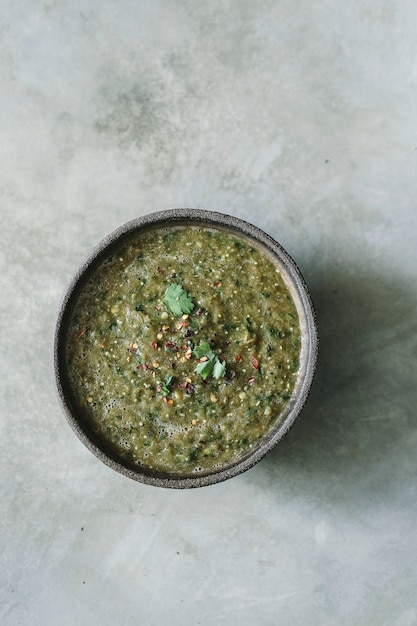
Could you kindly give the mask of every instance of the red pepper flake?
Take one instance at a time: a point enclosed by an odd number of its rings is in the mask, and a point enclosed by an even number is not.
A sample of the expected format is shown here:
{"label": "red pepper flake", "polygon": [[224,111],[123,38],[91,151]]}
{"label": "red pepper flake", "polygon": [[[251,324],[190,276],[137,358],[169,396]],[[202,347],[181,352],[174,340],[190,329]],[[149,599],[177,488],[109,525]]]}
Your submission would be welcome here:
{"label": "red pepper flake", "polygon": [[155,351],[158,347],[158,345],[156,341],[153,341],[151,344],[154,350],[155,348]]}
{"label": "red pepper flake", "polygon": [[156,271],[158,272],[156,273],[162,273],[164,271],[162,267],[158,266]]}
{"label": "red pepper flake", "polygon": [[201,317],[203,314],[204,310],[205,309],[201,307],[196,311],[196,315],[199,317]]}
{"label": "red pepper flake", "polygon": [[143,371],[147,371],[148,370],[148,366],[144,363],[139,365],[138,365],[136,369]]}
{"label": "red pepper flake", "polygon": [[158,392],[160,392],[162,389],[163,388],[159,385],[157,385],[156,390]]}
{"label": "red pepper flake", "polygon": [[255,369],[255,370],[259,370],[259,362],[255,357],[251,356],[250,357],[250,361],[252,365]]}
{"label": "red pepper flake", "polygon": [[236,362],[242,362],[243,359],[242,356],[238,354],[236,357]]}
{"label": "red pepper flake", "polygon": [[188,326],[188,322],[184,320],[182,320],[181,324],[182,328],[187,328]]}
{"label": "red pepper flake", "polygon": [[213,283],[213,286],[217,288],[223,287],[222,286],[222,282],[218,281],[218,282]]}
{"label": "red pepper flake", "polygon": [[182,381],[184,382],[179,383],[178,387],[181,389],[184,389],[185,391],[188,395],[192,395],[194,393],[195,389],[194,385],[191,383],[187,381]]}
{"label": "red pepper flake", "polygon": [[105,347],[104,343],[100,343],[99,346],[100,348],[104,349]]}
{"label": "red pepper flake", "polygon": [[165,349],[169,350],[173,350],[174,352],[178,352],[179,350],[178,346],[173,342],[169,340],[165,342]]}
{"label": "red pepper flake", "polygon": [[188,395],[192,395],[194,393],[195,389],[194,385],[192,383],[188,383],[187,381],[186,392]]}
{"label": "red pepper flake", "polygon": [[174,400],[172,399],[170,399],[166,400],[165,398],[166,402],[168,405],[172,405],[174,404]]}
{"label": "red pepper flake", "polygon": [[181,347],[182,350],[185,351],[187,350],[187,345],[183,344]]}
{"label": "red pepper flake", "polygon": [[155,308],[157,311],[161,310],[161,304],[160,306],[159,304],[155,306]]}
{"label": "red pepper flake", "polygon": [[254,384],[255,380],[253,377],[248,380],[248,385],[251,386]]}
{"label": "red pepper flake", "polygon": [[78,335],[78,338],[80,338],[86,333],[87,329],[85,326]]}

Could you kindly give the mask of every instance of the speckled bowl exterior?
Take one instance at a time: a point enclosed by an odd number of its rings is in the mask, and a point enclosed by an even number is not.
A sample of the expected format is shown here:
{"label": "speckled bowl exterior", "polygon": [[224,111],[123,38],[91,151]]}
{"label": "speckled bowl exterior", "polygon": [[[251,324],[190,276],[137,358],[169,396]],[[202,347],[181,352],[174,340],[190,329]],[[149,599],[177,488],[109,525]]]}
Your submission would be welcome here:
{"label": "speckled bowl exterior", "polygon": [[[306,284],[296,264],[280,244],[254,225],[227,214],[197,209],[172,209],[149,214],[124,224],[100,242],[80,267],[72,279],[61,303],[55,331],[54,350],[54,365],[58,394],[68,422],[85,446],[104,463],[113,469],[134,480],[154,486],[170,488],[196,488],[220,482],[238,475],[252,467],[277,445],[293,424],[307,400],[316,367],[318,354],[318,336],[317,321]],[[70,317],[79,293],[97,266],[122,242],[139,231],[166,227],[173,225],[190,225],[222,229],[241,237],[248,238],[265,252],[279,269],[290,291],[298,311],[301,329],[301,345],[300,366],[293,394],[279,421],[261,441],[257,447],[252,449],[245,457],[223,468],[196,474],[164,474],[153,472],[132,464],[119,457],[115,452],[100,441],[71,401],[65,362],[65,342]]]}

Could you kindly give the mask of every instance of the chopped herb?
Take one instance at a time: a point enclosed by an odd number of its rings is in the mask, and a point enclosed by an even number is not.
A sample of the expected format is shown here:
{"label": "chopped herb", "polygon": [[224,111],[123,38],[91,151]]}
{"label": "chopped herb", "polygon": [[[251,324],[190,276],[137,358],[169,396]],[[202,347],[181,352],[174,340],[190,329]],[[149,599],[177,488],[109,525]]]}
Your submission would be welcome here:
{"label": "chopped herb", "polygon": [[246,319],[246,326],[248,333],[252,334],[252,333],[256,332],[254,330],[252,321],[251,321],[249,316],[247,316]]}
{"label": "chopped herb", "polygon": [[169,246],[170,244],[171,246],[174,241],[174,233],[170,232],[169,233],[165,233],[163,237],[164,244]]}
{"label": "chopped herb", "polygon": [[170,284],[165,293],[164,299],[164,303],[170,312],[175,315],[180,316],[183,314],[189,314],[195,306],[188,294],[180,285],[174,283]]}
{"label": "chopped herb", "polygon": [[189,462],[194,461],[198,458],[199,454],[200,451],[198,447],[194,447],[192,448],[191,448],[187,459]]}
{"label": "chopped herb", "polygon": [[170,387],[172,383],[173,377],[169,375],[168,375],[165,382],[161,386],[160,393],[165,397],[167,397],[169,395],[170,391]]}

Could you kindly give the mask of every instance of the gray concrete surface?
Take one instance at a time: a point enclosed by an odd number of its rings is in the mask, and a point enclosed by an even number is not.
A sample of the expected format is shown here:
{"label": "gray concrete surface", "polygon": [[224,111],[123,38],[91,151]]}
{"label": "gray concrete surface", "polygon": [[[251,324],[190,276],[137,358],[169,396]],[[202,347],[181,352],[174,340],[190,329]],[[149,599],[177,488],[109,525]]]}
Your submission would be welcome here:
{"label": "gray concrete surface", "polygon": [[[417,208],[417,6],[414,0],[279,0],[202,2],[167,0],[4,0],[0,7],[0,423],[1,434],[0,623],[9,626],[150,626],[171,625],[414,626],[417,622],[417,455],[416,392]],[[311,397],[298,423],[279,448],[246,474],[217,486],[182,492],[161,490],[134,483],[105,467],[79,443],[69,428],[56,399],[52,368],[52,338],[58,302],[74,269],[96,243],[120,224],[143,213],[176,206],[199,207],[223,211],[254,222],[280,241],[298,262],[311,288],[321,327],[321,360]]]}

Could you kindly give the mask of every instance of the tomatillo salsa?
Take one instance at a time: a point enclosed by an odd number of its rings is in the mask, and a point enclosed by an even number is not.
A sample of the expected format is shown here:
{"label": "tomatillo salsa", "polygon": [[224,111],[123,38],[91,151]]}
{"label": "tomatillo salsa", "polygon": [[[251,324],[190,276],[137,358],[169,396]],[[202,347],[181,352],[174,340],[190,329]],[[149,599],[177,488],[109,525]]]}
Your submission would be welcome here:
{"label": "tomatillo salsa", "polygon": [[293,392],[298,370],[301,342],[297,310],[280,272],[267,254],[249,240],[215,228],[174,226],[139,233],[124,243],[96,269],[77,299],[68,330],[66,358],[73,397],[93,429],[125,459],[144,468],[165,473],[200,473],[229,465],[245,456],[279,420]]}

